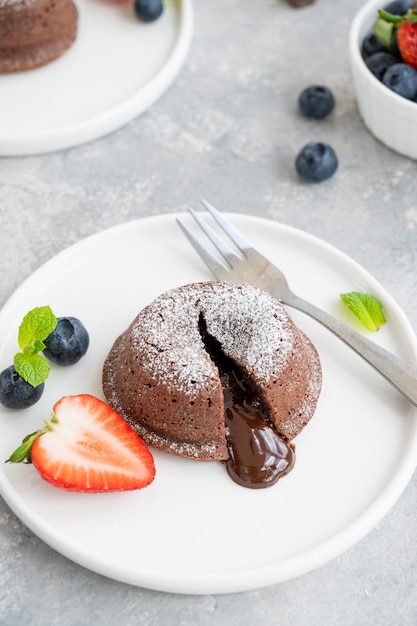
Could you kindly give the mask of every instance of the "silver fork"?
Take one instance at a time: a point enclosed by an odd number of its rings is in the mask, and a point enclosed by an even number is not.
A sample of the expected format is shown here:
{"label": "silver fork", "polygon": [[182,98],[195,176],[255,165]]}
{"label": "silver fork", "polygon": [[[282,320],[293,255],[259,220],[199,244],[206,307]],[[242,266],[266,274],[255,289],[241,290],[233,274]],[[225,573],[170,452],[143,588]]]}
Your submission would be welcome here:
{"label": "silver fork", "polygon": [[355,351],[412,403],[417,407],[417,369],[368,339],[336,318],[296,295],[291,291],[283,273],[266,258],[252,247],[232,225],[211,205],[207,201],[201,200],[204,206],[231,241],[239,252],[239,254],[195,211],[190,208],[190,213],[220,254],[224,262],[220,262],[180,219],[177,220],[181,228],[201,258],[217,279],[251,284],[269,293],[282,303],[298,310],[310,316],[327,328]]}

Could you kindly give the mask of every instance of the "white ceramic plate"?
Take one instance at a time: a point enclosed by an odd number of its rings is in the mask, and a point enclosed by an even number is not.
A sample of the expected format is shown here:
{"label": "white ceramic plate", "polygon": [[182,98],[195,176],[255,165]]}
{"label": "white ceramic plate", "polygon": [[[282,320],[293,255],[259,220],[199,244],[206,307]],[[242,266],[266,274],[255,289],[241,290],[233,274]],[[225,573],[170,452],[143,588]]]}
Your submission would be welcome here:
{"label": "white ceramic plate", "polygon": [[[180,593],[219,593],[241,591],[284,581],[320,566],[349,548],[377,524],[399,497],[415,469],[417,458],[417,410],[348,348],[315,322],[294,311],[293,318],[315,343],[322,359],[324,383],[316,415],[296,441],[297,458],[294,470],[274,487],[263,490],[245,489],[230,481],[223,464],[196,462],[155,451],[157,477],[150,487],[138,492],[93,495],[69,493],[44,483],[32,466],[0,463],[0,493],[20,519],[45,542],[75,562],[114,579],[149,588]],[[43,266],[17,290],[0,312],[0,365],[7,368],[17,348],[17,329],[23,315],[31,308],[49,303],[57,315],[75,315],[83,320],[90,332],[91,346],[85,358],[72,368],[53,367],[41,401],[31,409],[15,413],[0,407],[0,459],[6,459],[26,434],[35,431],[49,415],[54,402],[63,395],[87,392],[101,396],[101,366],[116,336],[123,331],[141,308],[164,290],[189,282],[211,278],[181,233],[172,214],[130,222],[95,235],[71,247]],[[417,352],[416,338],[405,316],[387,292],[355,262],[324,242],[295,229],[260,218],[230,215],[231,221],[260,249],[285,271],[294,290],[333,314],[346,318],[338,293],[357,289],[376,295],[383,302],[388,322],[375,336],[375,341],[415,364]]]}
{"label": "white ceramic plate", "polygon": [[75,0],[79,11],[79,28],[76,42],[61,58],[43,67],[33,70],[0,76],[0,156],[27,155],[55,151],[75,146],[101,137],[119,128],[144,111],[158,99],[172,83],[186,58],[193,32],[193,13],[191,0],[173,0],[166,2],[163,15],[151,24],[142,23],[133,15],[132,0]]}

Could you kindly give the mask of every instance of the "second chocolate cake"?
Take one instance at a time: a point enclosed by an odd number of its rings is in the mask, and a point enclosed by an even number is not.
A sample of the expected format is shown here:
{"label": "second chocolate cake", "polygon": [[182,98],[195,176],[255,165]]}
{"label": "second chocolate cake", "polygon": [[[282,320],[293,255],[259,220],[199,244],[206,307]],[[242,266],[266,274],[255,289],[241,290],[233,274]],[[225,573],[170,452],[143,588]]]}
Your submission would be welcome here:
{"label": "second chocolate cake", "polygon": [[73,0],[0,0],[0,73],[9,73],[27,70],[42,66],[56,59],[72,46],[76,38],[78,25],[78,11]]}

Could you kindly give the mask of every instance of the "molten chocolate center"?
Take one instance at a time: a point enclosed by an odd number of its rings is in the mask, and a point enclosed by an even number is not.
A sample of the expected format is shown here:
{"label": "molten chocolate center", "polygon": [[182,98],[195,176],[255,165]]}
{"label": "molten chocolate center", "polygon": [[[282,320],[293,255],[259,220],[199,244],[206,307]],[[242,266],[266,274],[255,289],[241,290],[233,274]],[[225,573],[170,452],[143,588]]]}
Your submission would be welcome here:
{"label": "molten chocolate center", "polygon": [[272,425],[266,408],[259,397],[259,393],[250,385],[234,362],[223,353],[218,342],[207,333],[203,317],[200,317],[200,330],[206,349],[219,370],[224,397],[227,444],[229,452],[229,458],[226,464],[229,475],[239,485],[250,488],[264,488],[275,484],[280,477],[288,473],[294,465],[295,457],[293,449],[282,440]]}

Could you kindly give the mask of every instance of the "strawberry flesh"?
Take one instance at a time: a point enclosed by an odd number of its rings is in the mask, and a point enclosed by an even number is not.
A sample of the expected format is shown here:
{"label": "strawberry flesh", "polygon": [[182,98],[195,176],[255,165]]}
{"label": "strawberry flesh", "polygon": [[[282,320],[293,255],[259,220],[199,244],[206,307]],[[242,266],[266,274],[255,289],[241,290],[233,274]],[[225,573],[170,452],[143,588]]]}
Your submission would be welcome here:
{"label": "strawberry flesh", "polygon": [[65,396],[56,403],[53,410],[53,418],[44,432],[34,440],[31,450],[31,460],[43,479],[56,486],[70,491],[87,492],[91,493],[142,489],[153,481],[155,474],[154,460],[150,450],[129,425],[112,409],[102,401],[92,395],[82,394],[74,396]]}
{"label": "strawberry flesh", "polygon": [[404,21],[400,26],[397,33],[397,43],[402,58],[405,63],[417,69],[417,22],[408,22]]}

